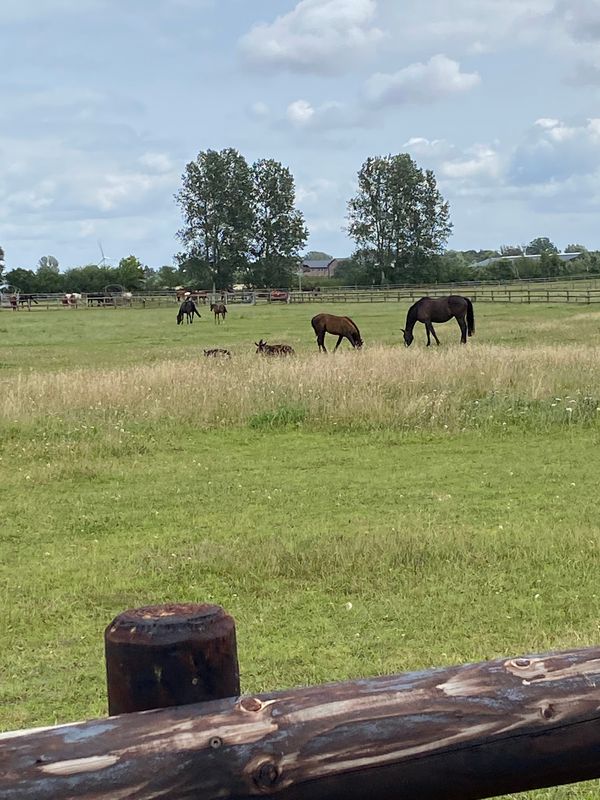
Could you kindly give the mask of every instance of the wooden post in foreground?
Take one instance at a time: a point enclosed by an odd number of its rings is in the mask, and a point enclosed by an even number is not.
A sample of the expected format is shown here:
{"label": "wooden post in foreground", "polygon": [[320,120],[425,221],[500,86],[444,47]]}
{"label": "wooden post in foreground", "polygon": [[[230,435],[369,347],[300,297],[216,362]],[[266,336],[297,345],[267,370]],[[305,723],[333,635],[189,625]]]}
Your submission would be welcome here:
{"label": "wooden post in foreground", "polygon": [[105,643],[109,714],[114,715],[220,699],[240,695],[240,689],[234,620],[219,606],[207,604],[179,604],[146,607],[127,611],[117,616],[105,631]]}
{"label": "wooden post in foreground", "polygon": [[422,800],[471,800],[600,777],[600,648],[506,659],[457,667],[305,688],[252,697],[235,698],[51,728],[0,734],[0,797],[5,800],[110,800],[117,798],[188,800],[246,800],[267,795],[284,800],[347,800],[415,798]]}

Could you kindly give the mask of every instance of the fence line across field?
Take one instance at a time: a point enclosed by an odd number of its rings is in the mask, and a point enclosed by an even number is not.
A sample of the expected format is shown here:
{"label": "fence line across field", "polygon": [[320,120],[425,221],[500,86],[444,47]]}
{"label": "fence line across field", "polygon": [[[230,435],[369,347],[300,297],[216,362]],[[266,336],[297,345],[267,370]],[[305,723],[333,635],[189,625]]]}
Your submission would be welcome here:
{"label": "fence line across field", "polygon": [[[447,288],[427,288],[417,287],[413,289],[336,290],[318,291],[279,291],[277,298],[272,298],[268,291],[236,293],[221,293],[197,296],[196,302],[203,306],[215,302],[223,302],[228,305],[285,304],[412,303],[424,296],[436,297],[458,294],[466,295],[474,302],[486,303],[547,304],[594,304],[600,302],[600,289],[554,289],[510,287],[480,288],[454,287],[451,291]],[[179,305],[174,293],[154,293],[134,294],[126,300],[114,297],[101,298],[98,293],[83,294],[77,304],[66,305],[63,301],[64,294],[35,294],[36,304],[31,306],[31,311],[60,309],[71,310],[148,309],[166,307],[175,307]],[[4,311],[14,310],[6,294],[0,297],[0,309]]]}

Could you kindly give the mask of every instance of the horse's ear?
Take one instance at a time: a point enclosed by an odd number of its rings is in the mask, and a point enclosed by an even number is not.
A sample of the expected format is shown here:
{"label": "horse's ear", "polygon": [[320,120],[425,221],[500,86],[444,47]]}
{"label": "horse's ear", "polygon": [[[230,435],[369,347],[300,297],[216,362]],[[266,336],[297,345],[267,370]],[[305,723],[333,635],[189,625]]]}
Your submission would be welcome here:
{"label": "horse's ear", "polygon": [[405,333],[406,332],[405,329],[401,329],[402,333]]}

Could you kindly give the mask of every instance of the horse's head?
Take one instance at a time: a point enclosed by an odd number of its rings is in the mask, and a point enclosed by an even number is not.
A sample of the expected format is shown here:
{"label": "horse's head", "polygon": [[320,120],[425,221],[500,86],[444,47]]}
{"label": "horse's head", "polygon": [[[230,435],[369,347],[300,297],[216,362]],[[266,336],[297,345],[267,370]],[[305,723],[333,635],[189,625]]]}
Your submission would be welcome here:
{"label": "horse's head", "polygon": [[414,341],[414,337],[412,333],[402,329],[404,342],[406,347],[409,347],[412,343]]}
{"label": "horse's head", "polygon": [[267,343],[261,339],[258,343],[254,342],[257,348],[256,352],[259,353],[264,351]]}
{"label": "horse's head", "polygon": [[211,303],[210,306],[210,310],[213,311],[215,309],[216,305],[217,304]]}
{"label": "horse's head", "polygon": [[362,348],[364,344],[364,340],[359,336],[355,338],[355,345],[356,349],[360,349]]}

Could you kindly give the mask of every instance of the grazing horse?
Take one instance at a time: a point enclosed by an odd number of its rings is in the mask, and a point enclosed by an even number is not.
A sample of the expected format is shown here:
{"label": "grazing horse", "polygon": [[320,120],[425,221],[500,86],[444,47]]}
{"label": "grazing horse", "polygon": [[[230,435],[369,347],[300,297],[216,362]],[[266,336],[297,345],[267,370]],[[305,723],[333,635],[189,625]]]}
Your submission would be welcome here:
{"label": "grazing horse", "polygon": [[214,348],[212,349],[204,349],[204,355],[207,357],[211,357],[215,358],[222,357],[231,358],[231,354],[229,350],[221,348]]}
{"label": "grazing horse", "polygon": [[194,315],[201,316],[196,307],[194,301],[188,298],[180,306],[177,316],[177,325],[183,324],[184,315],[186,319],[186,323],[191,324],[193,323]]}
{"label": "grazing horse", "polygon": [[295,354],[294,350],[290,345],[284,344],[278,344],[270,345],[261,339],[258,343],[254,342],[257,348],[256,353],[260,353],[267,356],[286,356]]}
{"label": "grazing horse", "polygon": [[222,317],[222,321],[225,322],[225,316],[227,313],[227,307],[222,303],[210,303],[210,310],[214,312],[214,316],[215,322],[220,324]]}
{"label": "grazing horse", "polygon": [[470,299],[462,296],[447,296],[438,298],[423,297],[411,306],[406,317],[406,329],[402,329],[405,345],[410,346],[414,339],[413,330],[416,322],[421,322],[425,325],[427,334],[427,347],[431,344],[430,336],[432,334],[438,346],[440,342],[431,323],[444,323],[455,317],[461,330],[461,343],[466,344],[468,336],[474,335],[475,327],[473,306]]}
{"label": "grazing horse", "polygon": [[337,350],[343,338],[347,338],[353,348],[360,349],[364,343],[361,337],[360,332],[357,326],[349,317],[343,316],[337,316],[325,313],[317,314],[310,322],[316,334],[319,352],[327,352],[324,342],[326,332],[338,336],[338,340],[334,349],[334,353]]}

